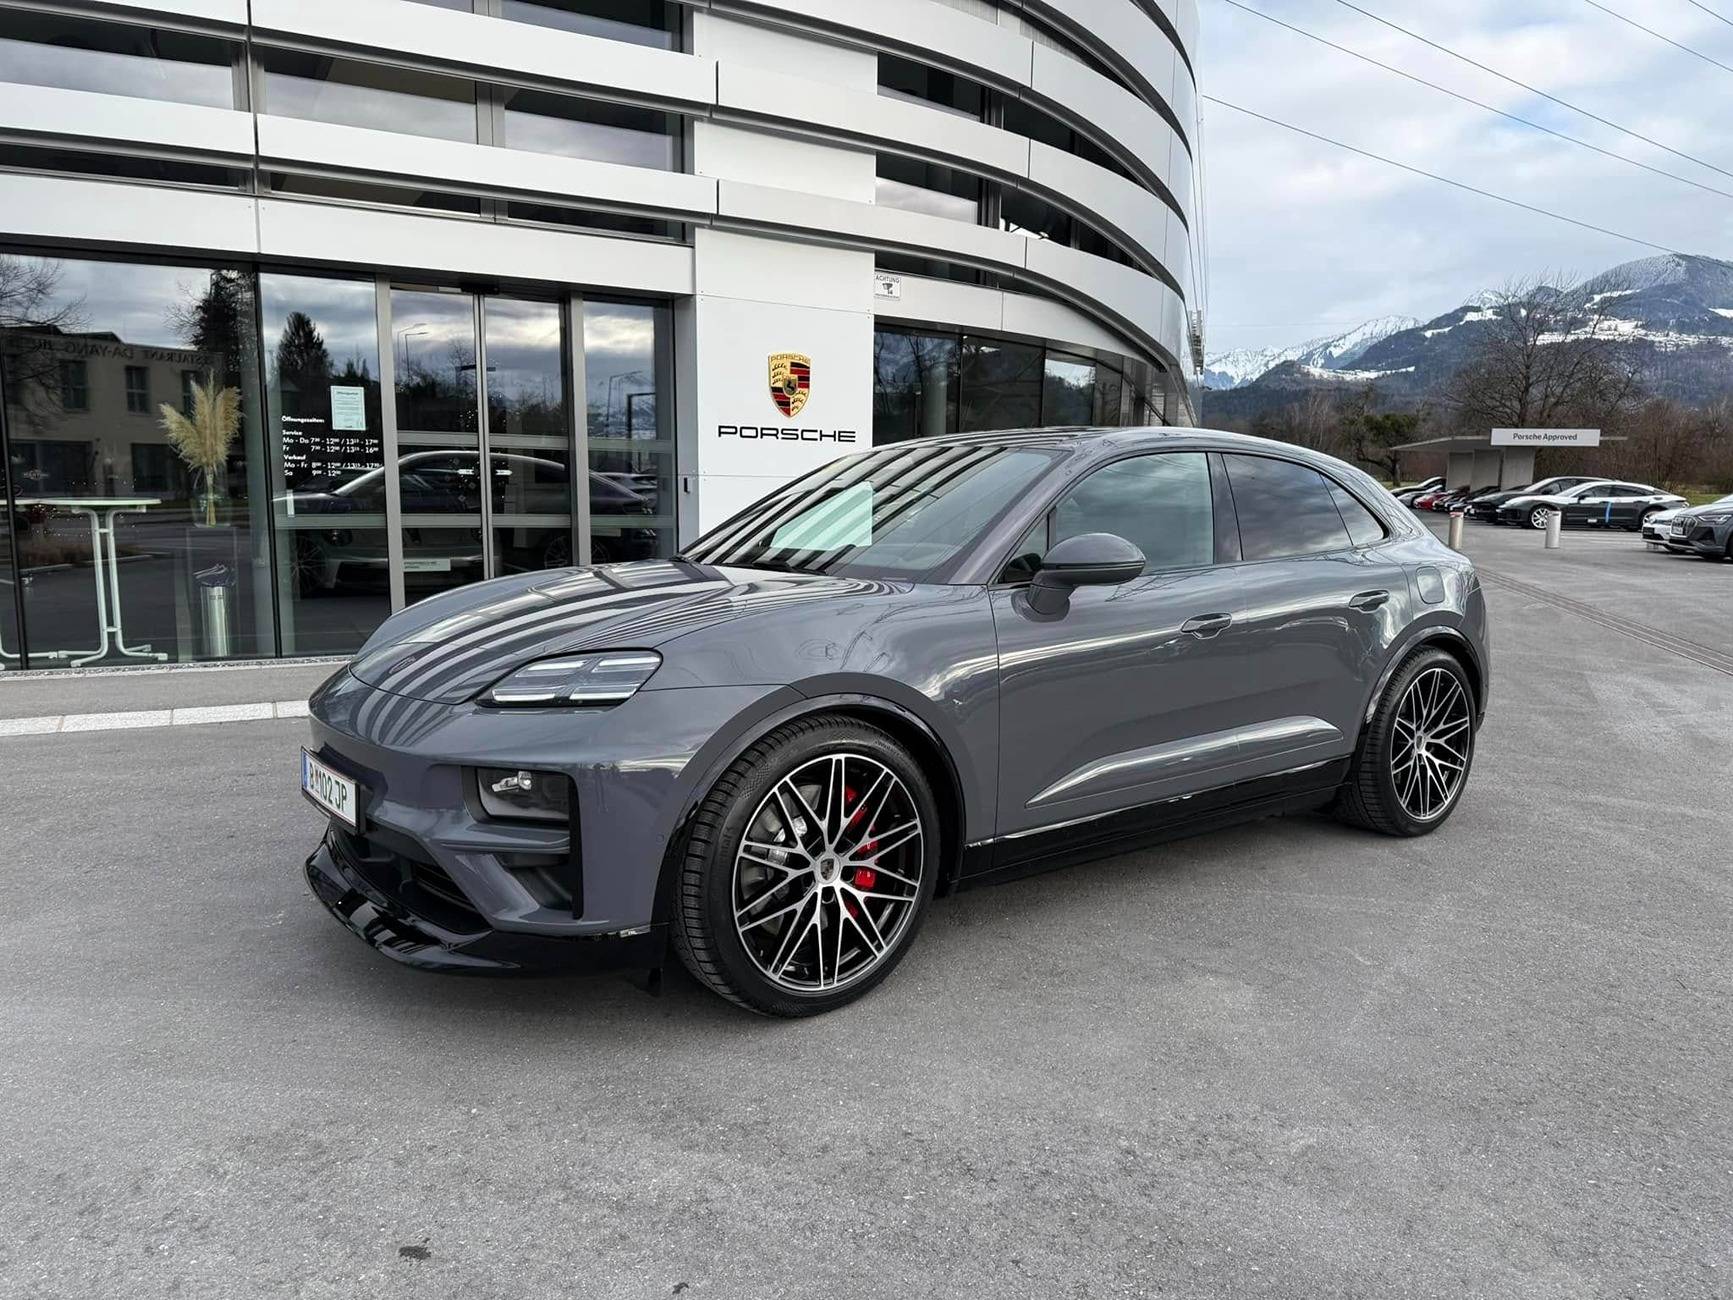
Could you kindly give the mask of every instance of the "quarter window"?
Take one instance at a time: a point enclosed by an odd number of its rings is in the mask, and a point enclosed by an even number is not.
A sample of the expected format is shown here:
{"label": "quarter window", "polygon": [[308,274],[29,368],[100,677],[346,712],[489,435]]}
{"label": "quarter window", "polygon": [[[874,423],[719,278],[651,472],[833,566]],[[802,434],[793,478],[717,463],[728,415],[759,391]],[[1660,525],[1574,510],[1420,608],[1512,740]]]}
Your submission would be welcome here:
{"label": "quarter window", "polygon": [[1214,514],[1211,481],[1206,455],[1199,453],[1163,453],[1117,462],[1093,473],[1069,493],[1054,510],[1052,544],[1086,533],[1114,533],[1138,546],[1146,558],[1145,572],[1201,567],[1214,562]]}
{"label": "quarter window", "polygon": [[1327,481],[1318,471],[1290,462],[1264,457],[1228,454],[1224,457],[1236,507],[1244,560],[1255,561],[1349,549],[1352,541]]}
{"label": "quarter window", "polygon": [[1371,545],[1385,538],[1386,530],[1373,514],[1360,501],[1334,481],[1329,481],[1329,488],[1348,531],[1351,540],[1355,546]]}

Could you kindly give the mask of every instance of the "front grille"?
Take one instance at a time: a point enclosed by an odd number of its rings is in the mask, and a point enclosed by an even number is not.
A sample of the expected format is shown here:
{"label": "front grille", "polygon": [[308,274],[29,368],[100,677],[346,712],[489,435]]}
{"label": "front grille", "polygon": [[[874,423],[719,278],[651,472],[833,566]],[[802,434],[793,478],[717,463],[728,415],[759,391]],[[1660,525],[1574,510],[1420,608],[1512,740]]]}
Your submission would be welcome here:
{"label": "front grille", "polygon": [[382,834],[361,835],[333,826],[329,835],[333,851],[339,861],[385,898],[401,905],[408,913],[452,934],[474,934],[489,930],[488,924],[450,875],[436,863],[409,850],[393,836],[388,844]]}

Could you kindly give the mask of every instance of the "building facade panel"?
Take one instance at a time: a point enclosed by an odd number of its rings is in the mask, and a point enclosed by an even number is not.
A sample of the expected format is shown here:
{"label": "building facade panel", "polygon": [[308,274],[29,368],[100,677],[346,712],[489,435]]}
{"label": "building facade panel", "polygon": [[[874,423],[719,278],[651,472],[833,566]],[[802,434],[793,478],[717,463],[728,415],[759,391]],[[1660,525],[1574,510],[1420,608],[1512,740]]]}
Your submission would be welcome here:
{"label": "building facade panel", "polygon": [[486,576],[586,562],[662,557],[790,476],[876,443],[974,428],[1189,420],[1197,384],[1190,363],[1199,245],[1192,0],[789,0],[618,3],[614,0],[111,0],[103,4],[0,3],[0,429],[8,519],[0,538],[0,670],[352,651],[392,609]]}

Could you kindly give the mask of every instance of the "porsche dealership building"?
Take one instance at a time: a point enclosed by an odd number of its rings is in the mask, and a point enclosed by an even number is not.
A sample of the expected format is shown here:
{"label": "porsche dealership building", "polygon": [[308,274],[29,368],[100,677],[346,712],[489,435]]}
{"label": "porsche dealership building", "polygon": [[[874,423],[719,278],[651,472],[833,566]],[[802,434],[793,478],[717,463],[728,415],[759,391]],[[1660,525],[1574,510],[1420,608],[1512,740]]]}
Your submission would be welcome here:
{"label": "porsche dealership building", "polygon": [[72,0],[0,6],[0,377],[7,514],[0,536],[0,670],[349,652],[395,607],[488,576],[579,562],[663,557],[777,484],[839,455],[927,434],[1025,426],[1194,422],[1202,341],[1195,0]]}

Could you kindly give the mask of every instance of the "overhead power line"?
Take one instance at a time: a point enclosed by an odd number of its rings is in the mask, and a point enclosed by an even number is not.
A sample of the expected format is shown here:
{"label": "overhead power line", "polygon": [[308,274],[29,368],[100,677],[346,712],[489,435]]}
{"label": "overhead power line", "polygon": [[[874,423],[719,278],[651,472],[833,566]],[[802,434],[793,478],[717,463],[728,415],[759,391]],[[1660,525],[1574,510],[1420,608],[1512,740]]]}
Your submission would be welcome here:
{"label": "overhead power line", "polygon": [[1571,217],[1380,155],[1206,94],[1205,101],[1246,116],[1415,175],[1531,213],[1663,253],[1676,254],[1678,250],[1632,235]]}
{"label": "overhead power line", "polygon": [[1685,53],[1689,54],[1729,73],[1733,73],[1733,67],[1701,51],[1689,46],[1612,9],[1596,0],[1583,0],[1589,6]]}
{"label": "overhead power line", "polygon": [[1733,27],[1733,19],[1726,16],[1698,0],[1687,0],[1691,5],[1719,21]]}
{"label": "overhead power line", "polygon": [[1403,35],[1530,93],[1675,156],[1733,179],[1733,172],[1678,149],[1511,76],[1392,21],[1349,0],[1335,0],[1342,6]]}
{"label": "overhead power line", "polygon": [[1385,71],[1503,118],[1614,160],[1728,199],[1733,199],[1733,192],[1633,159],[1580,138],[1499,108],[1384,62],[1257,9],[1239,0],[1222,0],[1226,4],[1308,39]]}

